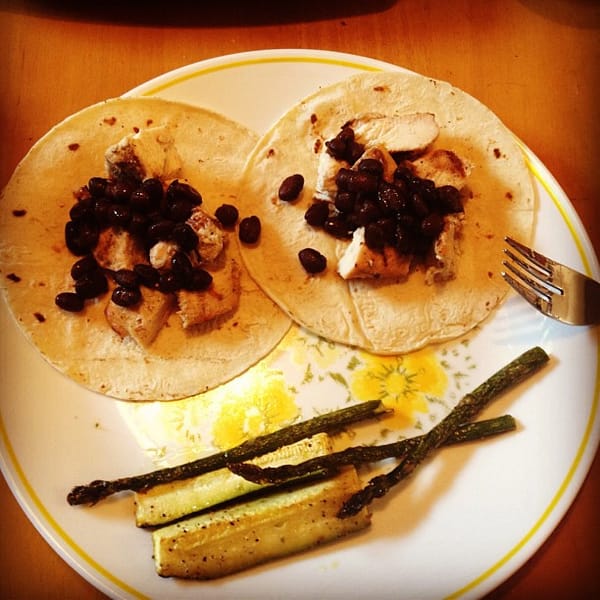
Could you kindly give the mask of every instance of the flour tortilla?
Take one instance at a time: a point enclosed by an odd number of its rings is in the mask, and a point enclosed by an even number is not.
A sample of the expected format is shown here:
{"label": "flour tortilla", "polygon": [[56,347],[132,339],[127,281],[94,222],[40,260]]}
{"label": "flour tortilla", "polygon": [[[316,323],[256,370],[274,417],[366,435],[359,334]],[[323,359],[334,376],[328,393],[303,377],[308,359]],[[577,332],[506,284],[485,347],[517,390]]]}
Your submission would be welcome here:
{"label": "flour tortilla", "polygon": [[[65,313],[54,305],[56,293],[72,289],[70,269],[76,258],[67,249],[64,242],[64,228],[69,209],[74,202],[73,193],[93,176],[105,175],[104,151],[133,130],[168,124],[174,136],[176,149],[185,163],[179,179],[189,181],[203,196],[203,208],[212,213],[223,202],[235,204],[239,179],[245,160],[257,137],[252,131],[216,113],[186,105],[153,98],[110,99],[85,109],[56,126],[35,145],[19,165],[3,193],[0,203],[0,277],[8,303],[18,323],[48,361],[63,373],[92,390],[124,400],[172,400],[205,391],[234,378],[269,352],[288,330],[291,321],[260,289],[244,269],[241,278],[242,293],[238,309],[215,326],[193,331],[183,331],[178,315],[173,314],[149,349],[143,349],[129,338],[121,339],[110,327],[102,314],[109,295],[87,304],[82,314]],[[230,241],[228,251],[242,265],[235,241]],[[24,216],[14,216],[24,210]]]}
{"label": "flour tortilla", "polygon": [[[256,214],[262,221],[261,241],[254,247],[242,247],[243,258],[250,273],[266,292],[296,321],[308,329],[328,339],[382,354],[402,353],[459,336],[485,319],[505,297],[508,287],[500,276],[503,236],[508,234],[527,243],[531,238],[534,221],[534,188],[522,152],[514,137],[491,111],[469,95],[445,82],[403,72],[379,72],[358,75],[318,91],[292,108],[261,138],[248,161],[240,190],[239,206],[243,212]],[[366,113],[405,114],[433,112],[441,130],[433,147],[451,150],[468,163],[471,173],[467,182],[474,196],[465,203],[465,221],[456,279],[443,284],[425,285],[424,272],[415,272],[405,281],[342,280],[336,272],[337,261],[347,244],[307,225],[303,216],[314,195],[320,148],[348,121]],[[311,246],[326,256],[329,266],[323,274],[308,276],[298,262],[298,250]],[[296,202],[283,202],[276,197],[282,179],[294,173],[301,173],[305,179],[304,191]]]}

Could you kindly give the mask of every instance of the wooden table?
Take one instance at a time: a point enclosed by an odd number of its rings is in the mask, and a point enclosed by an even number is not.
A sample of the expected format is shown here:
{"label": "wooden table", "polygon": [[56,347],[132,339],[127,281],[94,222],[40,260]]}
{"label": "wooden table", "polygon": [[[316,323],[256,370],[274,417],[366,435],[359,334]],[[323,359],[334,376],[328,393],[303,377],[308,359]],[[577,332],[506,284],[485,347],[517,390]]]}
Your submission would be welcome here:
{"label": "wooden table", "polygon": [[[195,3],[173,2],[120,3],[107,0],[99,3],[73,2],[0,2],[1,152],[0,183],[3,187],[17,163],[35,141],[55,123],[84,106],[120,94],[150,78],[177,67],[214,56],[250,50],[274,48],[316,48],[349,52],[389,61],[430,76],[451,81],[491,107],[519,137],[527,143],[560,182],[586,226],[597,253],[600,249],[600,190],[598,174],[600,122],[598,118],[600,43],[600,5],[594,0],[446,0],[442,2],[407,0],[270,2],[264,1]],[[600,461],[598,457],[569,513],[540,551],[517,573],[488,597],[492,599],[548,598],[589,597],[600,592]],[[0,477],[0,598],[99,598],[104,597],[62,561],[32,527]]]}

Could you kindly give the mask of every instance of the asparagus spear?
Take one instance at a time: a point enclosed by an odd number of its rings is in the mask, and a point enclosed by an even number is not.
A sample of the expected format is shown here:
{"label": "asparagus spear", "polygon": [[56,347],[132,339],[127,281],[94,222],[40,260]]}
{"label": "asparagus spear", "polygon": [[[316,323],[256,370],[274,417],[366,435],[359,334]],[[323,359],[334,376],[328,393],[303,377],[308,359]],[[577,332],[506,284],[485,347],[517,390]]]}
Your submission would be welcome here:
{"label": "asparagus spear", "polygon": [[[316,474],[322,472],[327,473],[342,466],[351,464],[356,465],[373,462],[392,457],[402,458],[415,449],[425,436],[421,435],[386,444],[371,446],[354,446],[331,454],[315,457],[294,465],[289,464],[273,467],[264,467],[246,462],[228,464],[229,469],[234,473],[254,483],[261,484],[275,484],[311,474]],[[444,441],[444,445],[448,445],[477,440],[514,430],[516,426],[515,419],[510,415],[505,415],[498,417],[461,425]]]}
{"label": "asparagus spear", "polygon": [[395,485],[410,475],[427,456],[445,442],[460,424],[470,420],[492,400],[505,391],[539,370],[550,359],[541,347],[534,347],[522,354],[493,375],[471,393],[466,395],[448,415],[425,435],[414,449],[390,472],[372,478],[364,488],[350,497],[344,504],[338,514],[339,518],[347,518],[356,514],[375,499],[383,496]]}
{"label": "asparagus spear", "polygon": [[352,423],[382,415],[385,411],[380,401],[375,400],[358,404],[320,415],[271,433],[247,441],[233,448],[187,463],[154,471],[148,473],[111,480],[95,480],[86,485],[75,486],[67,495],[67,500],[70,505],[87,504],[94,504],[105,497],[124,490],[143,491],[159,484],[192,477],[224,467],[229,463],[248,460],[321,432],[330,432]]}

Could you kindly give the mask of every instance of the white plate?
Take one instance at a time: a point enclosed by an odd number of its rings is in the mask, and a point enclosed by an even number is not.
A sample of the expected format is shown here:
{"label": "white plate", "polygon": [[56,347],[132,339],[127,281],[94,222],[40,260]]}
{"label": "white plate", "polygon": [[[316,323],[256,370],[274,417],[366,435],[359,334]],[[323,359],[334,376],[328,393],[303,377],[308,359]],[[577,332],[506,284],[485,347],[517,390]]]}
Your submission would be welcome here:
{"label": "white plate", "polygon": [[[490,591],[514,572],[539,548],[566,512],[587,473],[600,439],[598,330],[564,326],[543,317],[514,296],[479,331],[404,363],[405,370],[425,365],[424,390],[440,394],[441,404],[430,403],[428,412],[419,412],[419,393],[412,397],[416,426],[426,426],[466,392],[528,347],[541,344],[553,357],[553,365],[529,383],[490,406],[485,415],[512,413],[521,424],[518,432],[486,442],[444,450],[390,496],[374,504],[373,526],[366,532],[332,545],[215,582],[185,582],[160,578],[154,573],[149,533],[134,528],[131,495],[114,497],[92,508],[67,506],[65,495],[73,484],[147,471],[155,465],[176,462],[205,447],[206,423],[221,419],[214,409],[230,398],[242,403],[266,390],[277,406],[257,403],[257,426],[275,423],[293,413],[342,404],[365,369],[378,376],[387,394],[397,391],[399,363],[383,365],[367,355],[328,345],[294,328],[280,348],[258,366],[216,395],[167,404],[131,405],[90,393],[54,371],[24,339],[3,303],[0,313],[0,464],[7,481],[26,514],[51,545],[80,574],[112,598],[307,598],[399,597],[409,598],[478,597]],[[131,91],[130,95],[151,95],[189,102],[217,110],[262,133],[291,103],[317,88],[362,70],[399,68],[378,61],[350,55],[310,50],[267,50],[211,59],[170,72]],[[562,189],[530,150],[523,147],[536,183],[540,203],[535,240],[536,247],[598,278],[599,266],[586,233]],[[441,392],[433,388],[440,375],[448,380]],[[238,425],[230,410],[230,426]]]}

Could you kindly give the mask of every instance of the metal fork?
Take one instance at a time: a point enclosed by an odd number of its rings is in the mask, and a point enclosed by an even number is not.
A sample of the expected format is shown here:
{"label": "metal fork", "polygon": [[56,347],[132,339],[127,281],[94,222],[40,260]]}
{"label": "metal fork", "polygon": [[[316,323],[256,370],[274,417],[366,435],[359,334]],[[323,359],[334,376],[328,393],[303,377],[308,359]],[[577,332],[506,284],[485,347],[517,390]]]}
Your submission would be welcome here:
{"label": "metal fork", "polygon": [[526,300],[543,314],[568,324],[577,325],[592,325],[600,323],[600,282],[594,280],[533,250],[510,237],[506,236],[504,240],[514,251],[505,247],[504,252],[511,262],[504,260],[503,264],[507,270],[501,272],[502,277]]}

